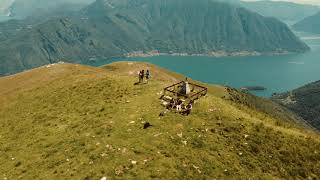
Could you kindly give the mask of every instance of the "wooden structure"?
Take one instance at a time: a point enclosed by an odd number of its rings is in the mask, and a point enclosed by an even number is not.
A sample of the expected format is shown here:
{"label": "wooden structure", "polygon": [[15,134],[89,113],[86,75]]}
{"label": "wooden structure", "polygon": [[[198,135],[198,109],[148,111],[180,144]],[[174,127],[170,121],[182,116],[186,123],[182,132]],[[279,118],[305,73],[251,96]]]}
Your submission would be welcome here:
{"label": "wooden structure", "polygon": [[[166,101],[168,101],[167,99],[173,98],[174,99],[180,99],[187,103],[193,102],[201,98],[201,97],[206,95],[208,91],[208,88],[192,83],[190,83],[186,81],[181,81],[181,82],[174,84],[165,88],[164,89],[164,93],[161,98],[162,99]],[[171,97],[169,98],[164,98],[166,97]]]}

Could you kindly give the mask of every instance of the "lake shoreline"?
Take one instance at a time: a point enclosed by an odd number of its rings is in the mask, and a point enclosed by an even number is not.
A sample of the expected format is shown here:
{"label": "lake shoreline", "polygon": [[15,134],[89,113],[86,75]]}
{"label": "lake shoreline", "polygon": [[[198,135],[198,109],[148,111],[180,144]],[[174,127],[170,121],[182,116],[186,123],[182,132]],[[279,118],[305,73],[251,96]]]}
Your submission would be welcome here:
{"label": "lake shoreline", "polygon": [[[220,52],[215,56],[207,54],[176,53],[172,52],[163,53],[156,50],[152,51],[136,51],[119,56],[115,56],[110,58],[96,58],[95,61],[91,61],[90,65],[99,66],[113,62],[122,60],[148,62],[184,75],[196,80],[211,84],[217,84],[230,86],[239,89],[245,86],[253,86],[260,85],[267,89],[260,91],[251,91],[250,93],[260,97],[269,98],[275,93],[279,93],[286,92],[304,85],[305,84],[319,80],[320,56],[320,39],[316,38],[305,38],[304,41],[311,49],[305,52],[284,52],[262,53],[254,53],[245,51],[234,53]],[[307,35],[301,37],[309,37],[308,33]]]}
{"label": "lake shoreline", "polygon": [[[200,54],[180,53],[168,52],[170,53],[163,53],[156,50],[152,50],[154,51],[143,52],[145,51],[136,51],[128,53],[123,56],[126,58],[133,58],[140,57],[144,58],[147,57],[166,56],[179,56],[183,57],[187,56],[192,57],[212,57],[216,58],[227,57],[240,57],[269,56],[278,56],[294,54],[299,54],[304,53],[306,52],[290,52],[286,51],[280,52],[267,52],[247,51],[239,51],[235,52],[219,51],[213,51],[208,53]],[[121,57],[116,57],[119,58]]]}

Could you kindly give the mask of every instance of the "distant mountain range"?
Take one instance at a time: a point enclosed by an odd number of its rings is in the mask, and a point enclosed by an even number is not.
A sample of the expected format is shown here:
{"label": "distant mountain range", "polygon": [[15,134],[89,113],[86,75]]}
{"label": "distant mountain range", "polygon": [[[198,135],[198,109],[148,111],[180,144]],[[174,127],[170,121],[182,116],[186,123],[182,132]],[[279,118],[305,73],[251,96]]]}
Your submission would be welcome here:
{"label": "distant mountain range", "polygon": [[311,83],[302,87],[286,93],[280,94],[273,96],[273,99],[278,102],[282,104],[306,120],[310,124],[314,127],[320,130],[320,81],[316,81],[318,82]]}
{"label": "distant mountain range", "polygon": [[306,17],[313,15],[320,11],[320,7],[318,6],[309,5],[305,4],[299,4],[290,2],[278,1],[274,1],[264,0],[260,1],[246,2],[238,0],[215,0],[217,1],[230,2],[228,3],[236,4],[243,7],[267,17],[275,17],[287,23],[291,24],[299,21]]}
{"label": "distant mountain range", "polygon": [[311,33],[320,34],[320,12],[312,16],[308,17],[297,23],[293,26],[294,29],[298,31],[302,31]]}
{"label": "distant mountain range", "polygon": [[245,9],[210,0],[134,0],[98,0],[92,4],[78,12],[71,15],[63,15],[52,18],[44,22],[29,25],[24,21],[12,21],[0,24],[0,29],[5,29],[10,23],[14,29],[7,28],[0,38],[1,42],[0,47],[0,75],[14,73],[42,65],[56,62],[62,59],[67,59],[72,62],[84,63],[91,59],[122,57],[129,53],[140,51],[146,52],[156,50],[165,53],[214,54],[222,54],[227,55],[241,53],[249,54],[262,53],[306,52],[309,48],[295,36],[285,24],[274,18],[267,18],[251,12]]}
{"label": "distant mountain range", "polygon": [[275,17],[285,22],[296,22],[303,19],[304,18],[313,15],[319,11],[320,9],[318,6],[307,5],[299,4],[288,2],[262,1],[259,1],[255,2],[251,2],[241,3],[244,7],[268,17]]}
{"label": "distant mountain range", "polygon": [[[53,1],[49,0],[2,0],[0,7],[0,21],[6,20],[10,19],[7,17],[9,14],[11,19],[21,19],[32,16],[36,16],[43,13],[48,13],[56,11],[57,9],[61,9],[76,10],[85,6],[95,1],[93,0],[57,0]],[[287,23],[291,24],[299,21],[306,17],[316,14],[320,9],[318,6],[309,5],[305,4],[299,4],[290,2],[278,1],[269,1],[267,0],[250,2],[246,2],[238,0],[211,0],[216,1],[225,2],[244,7],[250,10],[258,13],[264,16],[271,17],[275,17]]]}

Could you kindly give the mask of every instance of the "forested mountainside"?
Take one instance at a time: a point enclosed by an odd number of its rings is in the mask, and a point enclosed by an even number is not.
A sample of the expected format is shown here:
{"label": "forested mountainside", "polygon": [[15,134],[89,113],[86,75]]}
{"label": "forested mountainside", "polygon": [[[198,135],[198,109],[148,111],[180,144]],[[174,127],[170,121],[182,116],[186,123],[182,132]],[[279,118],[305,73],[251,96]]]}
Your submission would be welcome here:
{"label": "forested mountainside", "polygon": [[305,119],[308,123],[317,129],[320,130],[320,81],[316,81],[318,82],[311,83],[302,87],[286,93],[274,95],[273,98],[274,100],[280,103],[297,114],[298,115]]}
{"label": "forested mountainside", "polygon": [[146,0],[137,0],[133,1],[127,0],[116,1],[110,0],[97,0],[97,1],[75,14],[69,16],[54,18],[30,28],[22,28],[18,32],[2,41],[0,47],[0,75],[14,73],[42,65],[51,63],[66,59],[72,62],[85,62],[92,58],[101,58],[120,57],[132,52],[157,50],[163,53],[179,53],[216,55],[216,53],[228,55],[235,53],[245,53],[249,54],[265,53],[270,54],[292,52],[305,52],[310,48],[293,34],[285,24],[274,18],[267,18],[242,8],[236,7],[226,3],[216,2],[209,0],[156,0],[152,1]]}

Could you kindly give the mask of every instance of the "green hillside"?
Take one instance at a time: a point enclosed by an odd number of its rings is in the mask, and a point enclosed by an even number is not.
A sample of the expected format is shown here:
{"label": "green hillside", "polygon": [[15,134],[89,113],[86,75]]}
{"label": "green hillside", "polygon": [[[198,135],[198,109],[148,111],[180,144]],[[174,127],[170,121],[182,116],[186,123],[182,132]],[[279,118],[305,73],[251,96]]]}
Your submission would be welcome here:
{"label": "green hillside", "polygon": [[273,99],[283,105],[290,109],[306,120],[308,123],[317,129],[320,130],[320,81],[316,81],[318,82],[311,83],[304,86],[296,89],[292,91],[280,94],[273,96]]}
{"label": "green hillside", "polygon": [[0,75],[16,73],[24,70],[59,61],[67,58],[70,62],[85,63],[92,59],[102,59],[114,57],[122,57],[130,53],[141,51],[147,52],[155,50],[165,53],[202,54],[209,55],[231,55],[235,54],[254,55],[261,53],[266,54],[275,54],[293,52],[304,52],[310,49],[299,38],[294,35],[286,25],[274,18],[267,18],[242,8],[238,8],[225,3],[215,2],[208,0],[156,0],[152,1],[146,0],[128,1],[99,0],[75,14],[51,19],[45,22],[36,25],[29,29],[23,26],[18,33],[4,37],[0,45]]}
{"label": "green hillside", "polygon": [[[184,116],[170,112],[163,117],[159,117],[159,113],[165,111],[159,98],[164,87],[182,79],[182,76],[157,67],[153,65],[131,62],[120,62],[100,68],[69,64],[56,64],[42,67],[11,76],[0,78],[0,177],[6,179],[100,179],[105,176],[109,179],[302,179],[318,179],[320,175],[320,146],[319,135],[292,121],[297,119],[289,111],[275,105],[271,101],[244,94],[233,89],[211,85],[206,85],[209,89],[208,95],[196,103],[190,116]],[[137,80],[136,72],[141,69],[151,69],[152,79],[148,84],[134,85]],[[152,127],[143,130],[144,122],[152,123]]]}

